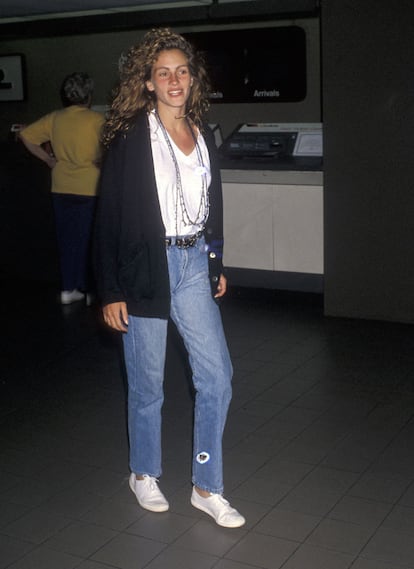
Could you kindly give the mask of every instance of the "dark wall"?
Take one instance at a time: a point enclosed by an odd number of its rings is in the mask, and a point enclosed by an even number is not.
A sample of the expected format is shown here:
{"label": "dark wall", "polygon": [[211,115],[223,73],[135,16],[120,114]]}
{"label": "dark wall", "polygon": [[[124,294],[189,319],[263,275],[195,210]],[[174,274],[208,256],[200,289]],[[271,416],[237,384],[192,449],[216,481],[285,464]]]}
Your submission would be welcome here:
{"label": "dark wall", "polygon": [[321,16],[324,138],[325,238],[325,312],[329,315],[414,322],[414,41],[414,6],[411,0],[400,0],[397,4],[382,0],[350,0],[338,3],[323,0]]}
{"label": "dark wall", "polygon": [[29,154],[21,142],[10,140],[6,142],[0,142],[0,259],[0,281],[13,280],[59,282],[58,260],[50,190],[51,181],[49,168],[39,160]]}

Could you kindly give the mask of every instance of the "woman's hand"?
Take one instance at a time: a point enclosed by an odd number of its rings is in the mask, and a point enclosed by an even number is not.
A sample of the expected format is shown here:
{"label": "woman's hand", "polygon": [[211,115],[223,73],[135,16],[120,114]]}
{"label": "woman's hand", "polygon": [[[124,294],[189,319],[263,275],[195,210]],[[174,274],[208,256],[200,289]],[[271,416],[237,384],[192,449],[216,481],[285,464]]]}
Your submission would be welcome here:
{"label": "woman's hand", "polygon": [[103,315],[105,323],[115,330],[122,332],[128,332],[128,316],[127,307],[125,302],[116,302],[114,303],[108,304],[103,307]]}
{"label": "woman's hand", "polygon": [[42,146],[30,142],[26,140],[24,136],[24,132],[20,134],[20,138],[25,146],[29,151],[32,154],[47,164],[50,169],[54,168],[56,164],[56,159],[53,154],[51,154],[45,150]]}
{"label": "woman's hand", "polygon": [[217,292],[214,296],[214,298],[220,298],[225,295],[225,294],[227,290],[227,281],[226,277],[222,274],[221,273],[219,280],[219,282],[217,288]]}
{"label": "woman's hand", "polygon": [[46,164],[48,165],[50,169],[53,169],[56,165],[57,161],[55,157],[49,155],[48,158],[45,159]]}

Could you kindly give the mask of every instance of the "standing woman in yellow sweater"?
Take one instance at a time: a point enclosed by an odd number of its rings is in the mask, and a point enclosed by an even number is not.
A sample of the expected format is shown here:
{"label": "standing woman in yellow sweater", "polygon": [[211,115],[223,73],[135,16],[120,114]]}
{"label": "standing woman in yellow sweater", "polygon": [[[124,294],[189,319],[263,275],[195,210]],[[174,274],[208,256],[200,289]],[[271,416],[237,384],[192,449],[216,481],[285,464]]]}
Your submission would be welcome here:
{"label": "standing woman in yellow sweater", "polygon": [[[81,72],[75,72],[65,78],[61,90],[64,108],[47,114],[21,131],[20,136],[27,149],[35,156],[46,163],[52,169],[52,194],[55,217],[62,283],[60,297],[61,304],[69,304],[84,298],[91,285],[89,279],[90,267],[89,258],[91,233],[95,208],[100,156],[100,136],[104,118],[101,114],[90,109],[94,82],[88,74]],[[48,142],[52,145],[53,155],[49,154],[42,145]]]}

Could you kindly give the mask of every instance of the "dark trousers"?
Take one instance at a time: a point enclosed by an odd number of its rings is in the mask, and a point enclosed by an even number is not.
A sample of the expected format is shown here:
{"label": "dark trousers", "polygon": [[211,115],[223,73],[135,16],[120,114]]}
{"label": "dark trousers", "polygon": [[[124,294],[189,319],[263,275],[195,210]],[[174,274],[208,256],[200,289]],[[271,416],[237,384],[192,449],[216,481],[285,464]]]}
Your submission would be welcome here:
{"label": "dark trousers", "polygon": [[62,290],[70,290],[77,289],[83,291],[92,290],[90,255],[92,227],[94,218],[96,197],[80,196],[68,194],[53,194],[53,203],[55,218],[58,248],[59,253],[62,284]]}

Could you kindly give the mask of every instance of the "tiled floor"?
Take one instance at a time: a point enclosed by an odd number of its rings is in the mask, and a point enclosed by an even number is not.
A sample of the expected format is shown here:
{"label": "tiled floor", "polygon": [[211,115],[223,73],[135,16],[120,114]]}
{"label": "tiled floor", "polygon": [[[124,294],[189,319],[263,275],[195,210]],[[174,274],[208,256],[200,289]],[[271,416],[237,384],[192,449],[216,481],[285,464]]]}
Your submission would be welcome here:
{"label": "tiled floor", "polygon": [[78,305],[59,307],[52,287],[21,283],[20,288],[3,286],[1,314],[2,327],[0,383],[0,569],[348,569],[414,569],[414,328],[408,325],[323,318],[321,297],[232,289],[222,309],[235,370],[233,400],[225,437],[225,476],[226,494],[247,518],[247,526],[234,530],[223,529],[190,505],[190,481],[192,401],[183,349],[173,329],[168,354],[164,419],[164,474],[160,483],[171,503],[171,512],[156,515],[140,509],[127,486],[128,474],[124,377],[118,337],[103,329],[96,309]]}

